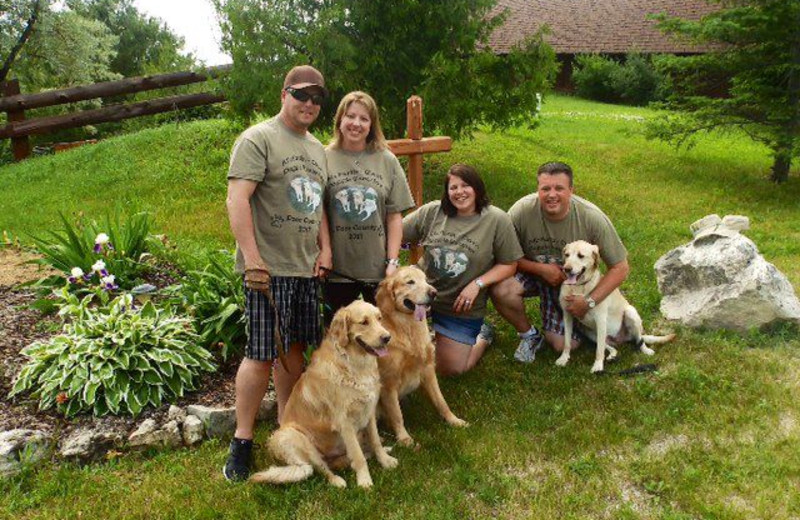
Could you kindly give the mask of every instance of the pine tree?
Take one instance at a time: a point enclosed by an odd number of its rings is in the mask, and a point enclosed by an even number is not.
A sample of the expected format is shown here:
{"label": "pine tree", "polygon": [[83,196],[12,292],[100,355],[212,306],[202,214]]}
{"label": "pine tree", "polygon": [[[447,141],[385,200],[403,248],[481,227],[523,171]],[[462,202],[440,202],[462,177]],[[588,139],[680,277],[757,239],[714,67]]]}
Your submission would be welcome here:
{"label": "pine tree", "polygon": [[650,126],[650,135],[682,144],[700,132],[737,129],[769,147],[773,152],[772,181],[782,183],[788,180],[792,159],[800,154],[800,0],[707,0],[719,4],[721,9],[696,22],[660,15],[656,18],[661,29],[668,33],[687,37],[713,49],[706,54],[667,58],[662,63],[663,70],[670,76],[675,90],[664,106],[677,112],[654,121]]}

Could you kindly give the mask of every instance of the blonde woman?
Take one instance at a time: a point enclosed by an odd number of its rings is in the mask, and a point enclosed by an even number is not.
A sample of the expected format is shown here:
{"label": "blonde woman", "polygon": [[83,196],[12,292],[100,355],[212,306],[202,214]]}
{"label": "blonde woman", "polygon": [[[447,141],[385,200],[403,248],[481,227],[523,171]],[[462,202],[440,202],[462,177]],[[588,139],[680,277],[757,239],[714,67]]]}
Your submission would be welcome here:
{"label": "blonde woman", "polygon": [[368,302],[375,303],[374,293],[377,283],[396,269],[402,237],[402,212],[415,206],[403,169],[398,160],[388,149],[380,124],[378,107],[374,99],[364,92],[355,91],[346,95],[339,104],[334,121],[334,136],[326,151],[329,176],[325,200],[331,235],[334,271],[364,283],[358,283],[334,274],[329,277],[324,289],[325,319],[329,324],[334,312],[361,296]]}

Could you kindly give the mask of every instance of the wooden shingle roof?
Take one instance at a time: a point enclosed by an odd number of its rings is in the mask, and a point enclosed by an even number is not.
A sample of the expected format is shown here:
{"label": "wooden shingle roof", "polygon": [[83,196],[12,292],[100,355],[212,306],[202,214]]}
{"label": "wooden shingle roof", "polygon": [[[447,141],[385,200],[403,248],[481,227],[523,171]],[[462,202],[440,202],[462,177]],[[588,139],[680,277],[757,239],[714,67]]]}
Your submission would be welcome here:
{"label": "wooden shingle roof", "polygon": [[493,14],[508,8],[507,20],[490,38],[489,46],[498,54],[505,54],[516,44],[545,24],[549,25],[550,33],[546,38],[557,54],[598,53],[626,53],[632,51],[647,53],[682,53],[701,52],[708,50],[664,34],[655,27],[655,21],[647,19],[649,14],[665,12],[671,15],[696,20],[720,7],[701,0],[499,0]]}

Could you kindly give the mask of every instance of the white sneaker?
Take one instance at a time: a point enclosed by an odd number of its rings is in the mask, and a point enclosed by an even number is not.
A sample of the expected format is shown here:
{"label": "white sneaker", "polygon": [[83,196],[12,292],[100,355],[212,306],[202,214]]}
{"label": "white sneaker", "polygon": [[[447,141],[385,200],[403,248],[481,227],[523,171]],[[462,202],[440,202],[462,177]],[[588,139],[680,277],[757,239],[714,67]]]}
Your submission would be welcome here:
{"label": "white sneaker", "polygon": [[522,338],[514,354],[514,358],[518,361],[524,363],[532,363],[535,359],[536,353],[541,347],[544,341],[544,337],[538,332],[536,334],[527,338]]}

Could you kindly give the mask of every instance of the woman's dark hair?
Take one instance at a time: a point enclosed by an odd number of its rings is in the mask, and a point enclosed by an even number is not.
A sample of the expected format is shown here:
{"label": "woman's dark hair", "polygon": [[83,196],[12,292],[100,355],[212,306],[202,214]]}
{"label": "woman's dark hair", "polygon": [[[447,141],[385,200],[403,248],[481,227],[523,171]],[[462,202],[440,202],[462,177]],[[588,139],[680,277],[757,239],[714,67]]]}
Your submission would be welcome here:
{"label": "woman's dark hair", "polygon": [[449,170],[447,176],[445,176],[443,187],[443,195],[441,201],[441,208],[447,216],[452,217],[457,216],[457,210],[450,200],[448,194],[449,176],[454,176],[459,178],[472,187],[475,192],[476,203],[476,211],[479,215],[484,208],[490,204],[490,200],[487,194],[484,182],[474,168],[465,164],[454,164]]}

